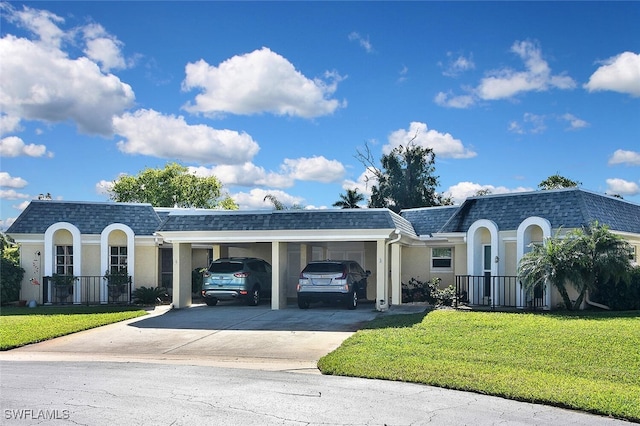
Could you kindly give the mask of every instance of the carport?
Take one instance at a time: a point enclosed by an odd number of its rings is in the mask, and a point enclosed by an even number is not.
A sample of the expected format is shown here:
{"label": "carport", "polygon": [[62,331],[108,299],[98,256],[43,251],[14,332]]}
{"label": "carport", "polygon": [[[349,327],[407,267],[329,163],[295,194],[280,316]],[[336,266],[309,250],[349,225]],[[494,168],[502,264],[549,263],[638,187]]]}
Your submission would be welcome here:
{"label": "carport", "polygon": [[270,253],[273,274],[271,308],[275,310],[287,308],[287,276],[294,272],[288,270],[289,246],[295,245],[299,252],[299,265],[305,266],[319,251],[326,256],[326,247],[337,244],[362,243],[366,258],[370,260],[364,267],[370,270],[375,284],[375,305],[377,310],[386,311],[390,303],[399,304],[401,300],[401,246],[417,241],[417,237],[411,224],[405,219],[388,209],[344,209],[332,210],[242,211],[183,210],[170,212],[155,235],[173,246],[173,303],[175,308],[183,308],[192,305],[191,289],[192,247],[205,245],[213,248],[214,258],[227,256],[230,248],[243,247],[250,253],[253,246],[258,253],[260,247],[263,253],[265,245]]}

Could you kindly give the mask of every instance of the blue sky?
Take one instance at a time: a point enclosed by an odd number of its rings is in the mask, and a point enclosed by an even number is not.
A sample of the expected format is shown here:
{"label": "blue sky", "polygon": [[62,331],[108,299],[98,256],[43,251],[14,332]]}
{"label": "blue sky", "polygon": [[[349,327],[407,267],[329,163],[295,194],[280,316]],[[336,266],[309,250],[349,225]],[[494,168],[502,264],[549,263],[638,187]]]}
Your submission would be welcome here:
{"label": "blue sky", "polygon": [[0,76],[0,227],[6,228],[33,197],[50,192],[53,198],[74,201],[107,201],[109,185],[122,174],[137,174],[146,167],[162,167],[173,160],[188,167],[196,174],[217,176],[242,209],[272,208],[263,198],[270,193],[286,204],[317,208],[329,208],[347,188],[368,192],[366,169],[354,156],[368,145],[375,159],[410,140],[435,150],[439,191],[460,202],[484,188],[494,193],[535,190],[541,181],[556,173],[581,182],[584,189],[619,194],[629,201],[640,201],[640,2],[51,2],[1,3]]}

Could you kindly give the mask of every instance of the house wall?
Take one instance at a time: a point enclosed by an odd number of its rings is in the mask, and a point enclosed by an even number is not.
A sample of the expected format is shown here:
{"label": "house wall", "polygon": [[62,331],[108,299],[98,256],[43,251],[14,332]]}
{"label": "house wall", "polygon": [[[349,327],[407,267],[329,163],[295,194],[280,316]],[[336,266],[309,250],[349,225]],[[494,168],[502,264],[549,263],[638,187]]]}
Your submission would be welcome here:
{"label": "house wall", "polygon": [[20,245],[20,265],[25,271],[21,286],[20,299],[29,301],[34,300],[40,304],[42,301],[43,282],[44,252],[44,245],[41,243],[25,243]]}
{"label": "house wall", "polygon": [[160,282],[158,265],[159,259],[159,249],[154,245],[136,245],[135,250],[134,281],[134,288],[145,287],[153,287],[160,286]]}

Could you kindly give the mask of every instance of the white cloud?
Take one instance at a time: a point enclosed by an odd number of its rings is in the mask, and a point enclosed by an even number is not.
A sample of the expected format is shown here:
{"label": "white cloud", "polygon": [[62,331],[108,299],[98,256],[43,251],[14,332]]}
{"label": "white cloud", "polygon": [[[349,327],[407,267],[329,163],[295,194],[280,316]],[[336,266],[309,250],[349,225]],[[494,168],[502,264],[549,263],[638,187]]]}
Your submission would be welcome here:
{"label": "white cloud", "polygon": [[631,166],[640,166],[640,152],[618,149],[613,154],[607,163],[610,165],[625,164]]}
{"label": "white cloud", "polygon": [[266,171],[263,167],[257,166],[249,161],[243,164],[231,165],[220,165],[212,168],[202,167],[189,167],[189,170],[196,175],[201,177],[214,176],[219,179],[224,186],[258,186],[276,188],[284,188],[293,186],[295,180],[290,176]]}
{"label": "white cloud", "polygon": [[438,157],[445,158],[454,158],[458,159],[475,157],[477,153],[465,147],[459,139],[455,139],[450,133],[443,133],[433,130],[428,130],[426,123],[416,122],[411,122],[408,130],[400,129],[391,133],[388,139],[388,143],[382,147],[383,153],[387,154],[400,145],[406,146],[413,138],[413,143],[425,148],[431,148]]}
{"label": "white cloud", "polygon": [[9,173],[5,172],[0,172],[0,187],[21,188],[25,187],[27,185],[27,181],[25,179],[18,177],[12,177]]}
{"label": "white cloud", "polygon": [[247,134],[229,130],[218,130],[205,125],[188,125],[182,116],[163,115],[153,110],[140,109],[134,113],[126,113],[121,117],[113,117],[113,127],[116,133],[126,139],[117,143],[121,151],[130,154],[139,154],[163,158],[174,159],[196,162],[202,164],[242,164],[252,158],[259,150],[258,144]]}
{"label": "white cloud", "polygon": [[107,33],[101,25],[97,24],[91,24],[84,27],[83,30],[86,46],[84,52],[89,58],[101,64],[101,70],[106,73],[112,69],[123,69],[127,67],[126,63],[121,51],[123,43],[114,36]]}
{"label": "white cloud", "polygon": [[342,163],[336,160],[329,160],[322,156],[316,156],[309,158],[285,159],[282,168],[283,172],[298,180],[309,181],[314,181],[326,183],[335,182],[342,180],[345,173],[345,169]]}
{"label": "white cloud", "polygon": [[[525,69],[521,71],[517,71],[510,68],[504,68],[488,72],[476,88],[462,87],[466,94],[458,95],[449,92],[440,92],[434,97],[434,101],[438,106],[463,109],[474,106],[480,100],[495,100],[511,98],[521,93],[532,91],[545,91],[555,88],[567,90],[575,88],[576,84],[573,79],[565,75],[553,75],[548,64],[542,57],[541,49],[536,43],[529,41],[515,42],[510,50],[517,55],[524,61]],[[475,66],[471,59],[461,56],[450,62],[444,72],[445,75],[456,76],[460,73]]]}
{"label": "white cloud", "polygon": [[349,41],[356,41],[363,48],[364,48],[367,53],[372,53],[374,50],[368,36],[365,38],[359,34],[360,33],[353,31],[355,32],[351,32],[348,36]]}
{"label": "white cloud", "polygon": [[4,114],[0,114],[0,136],[4,135],[8,133],[16,132],[22,130],[20,124],[20,117],[15,116],[11,116]]}
{"label": "white cloud", "polygon": [[220,165],[212,168],[202,167],[189,167],[190,171],[199,176],[215,176],[226,186],[257,186],[275,188],[284,188],[293,186],[296,180],[328,183],[340,181],[345,173],[345,168],[341,163],[335,160],[329,160],[321,156],[309,158],[285,159],[280,167],[280,172],[270,172],[250,162],[234,165]]}
{"label": "white cloud", "polygon": [[96,193],[100,195],[107,195],[107,196],[111,194],[113,189],[114,183],[113,181],[102,180],[97,183],[96,182],[95,189]]}
{"label": "white cloud", "polygon": [[576,84],[572,78],[562,75],[552,75],[548,63],[543,59],[540,47],[531,41],[514,42],[510,50],[519,56],[525,63],[525,71],[517,71],[507,68],[491,71],[488,76],[482,79],[476,90],[478,96],[484,100],[493,100],[509,98],[521,93],[531,91],[545,91],[551,88],[568,89],[573,89]]}
{"label": "white cloud", "polygon": [[449,187],[445,194],[450,196],[456,204],[463,202],[467,198],[475,196],[478,191],[488,190],[492,194],[501,194],[532,191],[532,188],[520,187],[512,189],[503,186],[483,185],[472,182],[465,181]]}
{"label": "white cloud", "polygon": [[59,48],[63,39],[67,37],[63,30],[60,29],[58,24],[64,24],[64,19],[48,11],[33,9],[23,5],[22,10],[17,10],[8,3],[1,3],[0,10],[5,12],[5,18],[28,30],[33,34],[37,36],[41,44],[55,48]]}
{"label": "white cloud", "polygon": [[342,189],[346,190],[349,189],[356,189],[360,193],[364,194],[367,199],[371,196],[372,190],[372,186],[377,185],[377,179],[371,168],[367,168],[365,171],[360,174],[356,181],[351,180],[347,179],[343,181],[342,185]]}
{"label": "white cloud", "polygon": [[589,81],[584,86],[589,92],[609,90],[621,93],[625,93],[635,97],[640,96],[640,54],[627,51],[603,61],[601,66],[590,76]]}
{"label": "white cloud", "polygon": [[472,106],[476,103],[476,99],[473,94],[467,95],[454,95],[451,93],[440,92],[435,96],[434,101],[437,105],[445,107],[464,109]]}
{"label": "white cloud", "polygon": [[280,202],[284,205],[289,207],[295,205],[302,205],[304,198],[296,197],[279,190],[271,190],[256,188],[247,193],[245,191],[230,195],[238,205],[241,210],[256,210],[273,209],[273,205],[269,200],[265,201],[264,198],[268,195],[272,195]]}
{"label": "white cloud", "polygon": [[618,178],[612,178],[610,179],[606,179],[607,187],[607,193],[617,194],[621,195],[632,196],[640,194],[640,186],[635,182],[626,181],[626,180]]}
{"label": "white cloud", "polygon": [[531,113],[524,113],[523,118],[521,122],[513,121],[509,123],[508,130],[513,133],[522,134],[538,134],[543,132],[546,130],[546,126],[545,121],[546,117],[543,115],[539,115]]}
{"label": "white cloud", "polygon": [[0,190],[0,199],[14,200],[21,199],[29,199],[33,198],[30,195],[18,192],[13,189],[8,189],[10,190]]}
{"label": "white cloud", "polygon": [[63,51],[11,35],[7,35],[0,40],[0,57],[2,57],[2,79],[0,79],[0,109],[9,116],[32,120],[40,120],[48,122],[61,122],[72,119],[83,133],[108,135],[112,134],[111,123],[111,116],[122,113],[134,103],[134,94],[130,86],[122,82],[113,74],[103,74],[95,63],[87,58],[70,59]]}
{"label": "white cloud", "polygon": [[53,154],[47,150],[45,145],[25,144],[22,139],[16,136],[9,136],[0,140],[0,157],[16,157],[20,156],[39,157],[46,156],[52,158]]}
{"label": "white cloud", "polygon": [[343,105],[338,100],[330,98],[337,88],[337,83],[343,79],[336,73],[325,73],[325,80],[317,79],[311,80],[298,71],[288,60],[267,48],[263,48],[247,54],[233,57],[221,63],[218,67],[212,66],[203,60],[187,64],[185,69],[186,77],[183,83],[183,90],[201,89],[202,93],[195,96],[195,103],[188,103],[183,108],[190,112],[214,116],[226,113],[250,115],[267,112],[279,115],[285,115],[309,118],[330,114]]}
{"label": "white cloud", "polygon": [[576,130],[584,128],[589,126],[589,123],[584,120],[580,119],[572,114],[567,113],[561,116],[561,118],[569,123],[569,128],[566,130]]}
{"label": "white cloud", "polygon": [[456,77],[465,72],[469,70],[475,69],[475,64],[471,55],[468,58],[463,55],[456,55],[452,52],[448,52],[447,55],[448,59],[446,64],[440,63],[440,66],[444,68],[442,74],[449,77]]}

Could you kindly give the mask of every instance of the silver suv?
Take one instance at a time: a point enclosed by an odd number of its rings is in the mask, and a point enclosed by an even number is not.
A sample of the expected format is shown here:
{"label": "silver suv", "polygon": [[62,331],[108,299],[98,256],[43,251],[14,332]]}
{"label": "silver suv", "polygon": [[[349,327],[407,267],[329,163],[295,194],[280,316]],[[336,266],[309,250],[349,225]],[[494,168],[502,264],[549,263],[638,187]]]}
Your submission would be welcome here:
{"label": "silver suv", "polygon": [[370,271],[365,271],[356,261],[335,261],[327,260],[310,262],[301,272],[297,288],[297,301],[300,309],[308,309],[311,302],[321,301],[329,303],[336,301],[346,303],[347,309],[356,309],[359,298],[366,299],[367,279],[370,275]]}
{"label": "silver suv", "polygon": [[272,288],[271,265],[263,259],[243,257],[222,258],[214,261],[204,273],[201,294],[208,306],[215,306],[219,300],[245,299],[248,305],[254,306],[258,305],[263,297],[270,297]]}

